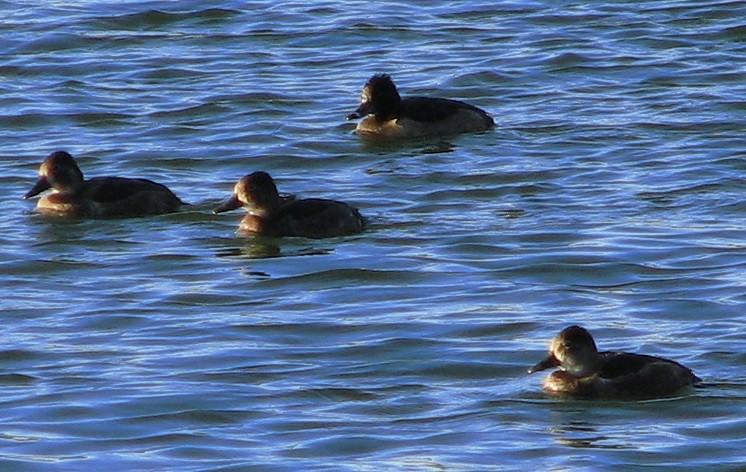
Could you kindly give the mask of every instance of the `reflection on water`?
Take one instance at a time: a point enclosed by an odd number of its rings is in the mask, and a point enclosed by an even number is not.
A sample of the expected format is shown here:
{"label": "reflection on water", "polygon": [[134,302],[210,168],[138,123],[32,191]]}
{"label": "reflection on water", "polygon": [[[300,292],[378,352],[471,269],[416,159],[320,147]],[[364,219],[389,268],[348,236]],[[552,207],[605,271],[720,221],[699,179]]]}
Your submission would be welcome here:
{"label": "reflection on water", "polygon": [[615,444],[616,439],[608,436],[600,435],[599,431],[592,423],[581,421],[570,421],[566,424],[552,427],[550,431],[551,436],[561,445],[576,448],[580,448],[623,449],[634,449],[634,447],[628,444]]}
{"label": "reflection on water", "polygon": [[252,259],[259,259],[276,257],[280,257],[282,254],[281,249],[279,245],[271,242],[258,242],[244,245],[240,247],[228,248],[222,249],[216,252],[216,257],[238,257]]}
{"label": "reflection on water", "polygon": [[[244,238],[247,242],[240,247],[226,248],[222,249],[216,252],[216,257],[234,257],[250,259],[262,259],[278,257],[311,256],[327,255],[333,252],[333,248],[299,247],[287,247],[283,250],[281,246],[283,239],[251,236],[247,236]],[[301,244],[306,242],[309,240],[301,240]]]}

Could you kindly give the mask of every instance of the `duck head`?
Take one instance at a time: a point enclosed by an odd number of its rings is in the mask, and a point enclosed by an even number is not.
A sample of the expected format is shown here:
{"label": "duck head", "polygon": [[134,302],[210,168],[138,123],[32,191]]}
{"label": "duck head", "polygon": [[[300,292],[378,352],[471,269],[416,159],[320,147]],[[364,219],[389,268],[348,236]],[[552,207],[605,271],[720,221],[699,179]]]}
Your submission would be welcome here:
{"label": "duck head", "polygon": [[49,155],[41,165],[39,171],[39,177],[36,183],[30,191],[25,194],[23,198],[26,199],[33,197],[48,189],[53,188],[62,193],[73,193],[84,183],[84,177],[75,160],[70,154],[64,151],[56,151]]}
{"label": "duck head", "polygon": [[401,98],[391,77],[386,74],[377,74],[370,78],[362,90],[359,107],[351,114],[347,116],[347,120],[361,118],[371,114],[375,115],[377,119],[384,120],[394,116],[399,108],[401,102]]}
{"label": "duck head", "polygon": [[555,336],[551,342],[548,356],[528,370],[528,374],[551,368],[557,367],[576,378],[584,378],[594,375],[598,369],[599,357],[597,347],[590,333],[585,329],[579,326],[570,326]]}
{"label": "duck head", "polygon": [[242,177],[234,186],[233,196],[218,207],[213,211],[215,214],[237,209],[244,205],[250,214],[260,217],[271,217],[275,215],[279,212],[281,205],[281,200],[276,186],[271,176],[265,172],[259,171]]}

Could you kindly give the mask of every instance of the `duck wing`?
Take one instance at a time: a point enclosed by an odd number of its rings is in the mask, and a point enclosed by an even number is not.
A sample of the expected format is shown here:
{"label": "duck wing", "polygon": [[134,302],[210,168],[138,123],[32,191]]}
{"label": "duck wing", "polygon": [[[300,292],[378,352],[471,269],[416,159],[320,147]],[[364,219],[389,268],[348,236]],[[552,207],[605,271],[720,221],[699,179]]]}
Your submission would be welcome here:
{"label": "duck wing", "polygon": [[599,376],[609,389],[616,395],[628,397],[648,398],[669,395],[686,386],[699,382],[701,380],[689,369],[674,361],[654,356],[628,353],[600,352],[601,361]]}
{"label": "duck wing", "polygon": [[606,379],[613,379],[640,372],[645,366],[657,361],[667,361],[664,359],[653,356],[620,352],[613,352],[607,351],[599,354],[602,360],[599,372],[599,376]]}
{"label": "duck wing", "polygon": [[366,222],[357,209],[343,202],[325,199],[313,199],[292,200],[284,205],[276,221],[274,232],[281,235],[321,238],[357,233],[363,230]]}
{"label": "duck wing", "polygon": [[174,195],[166,186],[147,179],[139,179],[119,177],[99,177],[88,180],[81,191],[79,196],[85,197],[93,201],[103,203],[111,203],[119,201],[131,199],[136,195],[146,192],[151,192]]}
{"label": "duck wing", "polygon": [[493,120],[483,110],[464,102],[449,99],[430,97],[410,97],[401,101],[400,115],[421,122],[434,122],[446,119],[460,111],[466,110],[475,112],[480,114],[490,121]]}

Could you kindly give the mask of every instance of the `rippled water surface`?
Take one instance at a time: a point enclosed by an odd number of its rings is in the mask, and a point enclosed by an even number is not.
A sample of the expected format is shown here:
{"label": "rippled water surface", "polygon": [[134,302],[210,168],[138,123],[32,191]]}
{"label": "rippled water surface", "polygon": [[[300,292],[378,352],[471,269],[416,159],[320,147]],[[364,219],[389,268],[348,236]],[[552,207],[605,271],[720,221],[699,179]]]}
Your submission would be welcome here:
{"label": "rippled water surface", "polygon": [[[489,2],[117,2],[0,2],[0,124],[2,343],[0,350],[0,470],[455,470],[738,469],[746,466],[746,202],[746,3],[725,1]],[[590,328],[600,347],[663,355],[686,364],[705,380],[703,387],[673,399],[637,402],[557,401],[541,393],[541,374],[526,375],[556,332],[574,322]],[[84,221],[42,217],[21,197],[33,185],[41,159],[58,148],[73,153],[88,176],[117,175],[146,177],[166,184],[194,206],[178,214],[139,219]],[[362,235],[324,240],[244,238],[234,233],[242,213],[210,214],[240,176],[259,169],[271,172],[283,192],[349,201],[372,221]],[[487,133],[396,144],[362,142],[344,117],[356,108],[361,85],[375,72],[391,73],[403,94],[435,95],[464,100],[490,111],[499,126]]]}

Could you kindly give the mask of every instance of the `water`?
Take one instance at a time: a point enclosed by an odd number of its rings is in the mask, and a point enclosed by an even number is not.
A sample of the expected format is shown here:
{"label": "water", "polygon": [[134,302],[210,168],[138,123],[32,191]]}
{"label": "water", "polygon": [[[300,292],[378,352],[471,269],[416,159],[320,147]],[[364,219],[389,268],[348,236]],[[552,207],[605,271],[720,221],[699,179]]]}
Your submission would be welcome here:
{"label": "water", "polygon": [[[0,470],[457,470],[738,469],[746,464],[745,212],[744,196],[746,5],[742,2],[359,2],[117,2],[1,2],[4,32],[0,38],[1,250],[3,341],[0,353]],[[590,328],[602,349],[622,349],[671,357],[693,368],[707,385],[679,398],[643,402],[586,402],[549,400],[540,390],[541,376],[524,372],[543,356],[550,337],[573,322]],[[147,177],[165,183],[194,206],[181,214],[113,221],[63,221],[38,215],[21,196],[33,185],[41,159],[58,148],[73,153],[88,176],[117,175]],[[214,216],[210,212],[242,175],[261,168],[275,176],[281,191],[349,201],[371,219],[371,230],[357,236],[326,240],[241,238],[234,234],[241,212]],[[466,100],[491,112],[499,125],[493,132],[382,146],[359,141],[343,118],[356,107],[361,85],[378,71],[391,73],[403,94],[427,94]]]}

